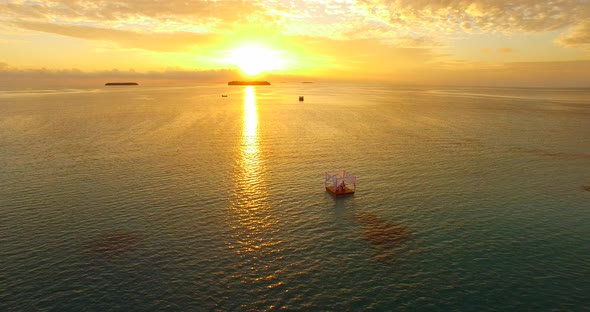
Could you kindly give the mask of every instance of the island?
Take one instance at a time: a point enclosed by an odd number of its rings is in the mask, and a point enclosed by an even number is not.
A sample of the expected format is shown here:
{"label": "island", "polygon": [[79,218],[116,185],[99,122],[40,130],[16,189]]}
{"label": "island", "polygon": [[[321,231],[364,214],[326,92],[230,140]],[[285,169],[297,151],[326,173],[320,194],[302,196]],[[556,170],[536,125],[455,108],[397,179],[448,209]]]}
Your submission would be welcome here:
{"label": "island", "polygon": [[138,85],[138,83],[134,82],[109,82],[105,83],[105,86],[121,86],[134,85]]}
{"label": "island", "polygon": [[231,81],[227,83],[229,84],[227,85],[234,85],[245,86],[264,85],[269,85],[271,84],[267,81]]}

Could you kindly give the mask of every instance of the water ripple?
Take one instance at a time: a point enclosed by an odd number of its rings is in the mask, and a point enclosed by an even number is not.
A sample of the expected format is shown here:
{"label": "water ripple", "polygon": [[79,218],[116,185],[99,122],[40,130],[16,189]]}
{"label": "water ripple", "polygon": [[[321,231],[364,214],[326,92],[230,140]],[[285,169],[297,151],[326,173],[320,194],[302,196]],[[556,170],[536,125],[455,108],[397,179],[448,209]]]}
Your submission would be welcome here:
{"label": "water ripple", "polygon": [[[343,88],[318,84],[303,87],[287,84],[268,88],[230,89],[225,86],[202,86],[194,88],[143,88],[136,92],[61,92],[16,96],[0,106],[0,272],[0,310],[272,310],[577,310],[586,303],[588,267],[588,150],[587,93],[558,92],[548,98],[567,97],[579,114],[554,113],[555,101],[513,101],[531,90],[478,90],[491,96],[454,96],[462,90],[431,96],[420,91],[381,86]],[[344,168],[360,176],[356,195],[346,198],[334,198],[323,189],[323,172]],[[300,93],[306,96],[305,104],[295,101]]]}

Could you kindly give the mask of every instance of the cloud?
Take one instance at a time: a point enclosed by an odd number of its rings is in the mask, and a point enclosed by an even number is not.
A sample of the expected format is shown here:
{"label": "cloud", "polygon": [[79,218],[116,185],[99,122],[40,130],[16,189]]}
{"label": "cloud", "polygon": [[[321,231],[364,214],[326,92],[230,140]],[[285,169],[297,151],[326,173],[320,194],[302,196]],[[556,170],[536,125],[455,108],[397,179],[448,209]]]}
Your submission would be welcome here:
{"label": "cloud", "polygon": [[570,24],[573,18],[577,18],[576,8],[582,8],[587,4],[587,0],[568,0],[546,1],[527,0],[515,1],[502,0],[490,1],[473,1],[451,0],[436,1],[418,0],[367,0],[362,1],[368,7],[384,7],[389,16],[390,21],[400,25],[434,29],[438,32],[445,31],[454,32],[460,29],[465,29],[464,24],[480,32],[539,32],[555,30],[559,29]]}
{"label": "cloud", "polygon": [[105,82],[112,81],[133,81],[137,82],[141,85],[163,85],[167,84],[182,85],[191,85],[195,83],[223,83],[240,77],[240,73],[235,70],[230,69],[214,70],[193,70],[171,69],[156,71],[138,72],[132,69],[126,70],[83,71],[79,69],[63,69],[57,70],[42,68],[28,68],[26,69],[14,68],[5,63],[0,63],[0,84],[4,87],[19,87],[44,86],[72,88],[85,87],[96,87],[103,86]]}
{"label": "cloud", "polygon": [[498,51],[500,53],[510,53],[514,51],[510,48],[506,47],[501,47],[503,48],[499,48]]}
{"label": "cloud", "polygon": [[210,35],[186,32],[164,33],[143,33],[131,31],[76,25],[65,25],[37,22],[30,22],[22,21],[14,23],[20,27],[20,28],[50,33],[77,38],[91,40],[109,41],[114,42],[124,48],[134,48],[162,52],[171,52],[185,50],[197,45],[209,43],[213,40]]}
{"label": "cloud", "polygon": [[[375,75],[371,79],[408,84],[455,85],[510,86],[535,87],[577,87],[588,88],[590,79],[590,61],[548,62],[515,62],[499,64],[460,60],[430,62],[428,66],[402,68],[396,73],[391,71],[389,76]],[[0,61],[0,84],[3,88],[18,87],[27,87],[90,88],[102,87],[106,81],[134,81],[144,86],[160,86],[164,85],[191,86],[197,83],[225,83],[230,80],[240,79],[240,73],[232,69],[199,71],[195,70],[170,69],[159,71],[138,72],[134,70],[111,70],[86,72],[78,69],[52,70],[44,68],[22,69],[14,68]],[[317,80],[303,75],[279,75],[269,74],[261,79],[273,82]],[[412,49],[404,49],[401,53],[407,53],[407,57],[421,53],[426,53],[426,50]],[[334,76],[332,80],[341,79],[345,76]],[[348,79],[357,79],[350,76]],[[367,54],[368,58],[374,57]]]}
{"label": "cloud", "polygon": [[105,77],[137,79],[149,78],[150,79],[173,79],[190,80],[213,81],[239,77],[240,74],[235,70],[231,69],[213,70],[195,70],[169,69],[161,71],[155,71],[139,72],[132,69],[126,70],[120,70],[116,69],[101,71],[83,71],[79,69],[58,69],[60,70],[41,68],[32,68],[24,69],[14,68],[5,63],[0,62],[0,74],[4,77],[16,77],[21,76],[25,77],[46,78],[53,78],[57,76],[64,78],[101,78]]}
{"label": "cloud", "polygon": [[586,88],[590,87],[590,61],[582,61],[546,62],[520,62],[506,63],[503,68],[498,74],[503,74],[509,79],[506,83],[513,83],[518,82],[523,85],[542,87],[582,87]]}
{"label": "cloud", "polygon": [[[371,0],[339,1],[335,0],[269,1],[265,0],[231,1],[172,0],[162,1],[119,0],[115,1],[51,0],[0,2],[0,12],[4,21],[28,29],[33,28],[38,31],[55,32],[65,35],[94,40],[98,37],[102,40],[128,38],[121,41],[142,48],[155,49],[145,39],[133,38],[133,34],[147,34],[178,33],[190,40],[195,38],[187,34],[227,34],[237,32],[244,27],[255,25],[261,29],[271,29],[285,36],[309,36],[341,40],[376,39],[388,44],[400,46],[439,46],[456,34],[473,33],[534,33],[560,30],[569,27],[573,28],[558,41],[567,46],[575,46],[578,41],[587,41],[588,28],[584,21],[590,18],[587,0],[562,0],[546,1],[528,0],[514,1],[504,0],[488,1],[442,0],[438,1],[422,0]],[[96,34],[99,30],[111,30],[119,36],[109,37]],[[174,43],[170,46],[181,48],[180,39],[168,39]],[[80,33],[85,28],[95,33],[91,36],[84,36]],[[117,32],[128,32],[128,36]]]}
{"label": "cloud", "polygon": [[195,45],[205,45],[211,43],[215,35],[229,33],[242,26],[255,24],[266,19],[264,11],[259,9],[255,1],[149,1],[127,0],[109,1],[57,0],[0,2],[0,24],[15,29],[23,29],[56,34],[87,40],[109,41],[125,48],[132,48],[163,52],[185,52]]}
{"label": "cloud", "polygon": [[567,47],[572,47],[576,48],[579,47],[583,47],[590,48],[590,20],[585,22],[577,25],[571,28],[565,33],[560,36],[557,40],[557,43]]}
{"label": "cloud", "polygon": [[450,65],[442,62],[433,65],[429,78],[434,85],[443,81],[447,84],[456,85],[506,86],[531,87],[575,87],[586,88],[590,87],[590,60],[581,60],[579,61],[547,62],[511,62],[496,64],[492,64],[483,62],[457,61]]}
{"label": "cloud", "polygon": [[125,23],[132,21],[143,26],[148,25],[153,22],[179,21],[186,24],[196,25],[215,25],[220,21],[246,21],[248,17],[256,14],[257,6],[255,1],[203,1],[199,0],[179,1],[172,0],[166,1],[119,0],[115,1],[103,0],[94,1],[74,0],[40,0],[36,1],[17,1],[10,3],[0,3],[0,11],[6,16],[14,18],[31,20],[43,20],[47,22],[86,23],[98,24],[107,23],[117,24],[121,27],[127,26],[134,27]]}

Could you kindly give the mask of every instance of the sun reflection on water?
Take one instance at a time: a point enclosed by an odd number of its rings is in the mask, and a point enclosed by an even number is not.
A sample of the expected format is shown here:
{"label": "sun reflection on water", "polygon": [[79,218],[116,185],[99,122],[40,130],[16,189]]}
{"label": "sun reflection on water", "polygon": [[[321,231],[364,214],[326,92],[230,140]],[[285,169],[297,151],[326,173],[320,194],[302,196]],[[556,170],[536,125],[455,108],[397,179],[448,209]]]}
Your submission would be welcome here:
{"label": "sun reflection on water", "polygon": [[256,98],[254,89],[251,85],[245,88],[244,105],[244,115],[242,139],[241,145],[242,160],[241,158],[242,168],[245,172],[245,176],[248,180],[252,180],[259,178],[260,168],[260,164],[258,140],[258,116],[256,104]]}
{"label": "sun reflection on water", "polygon": [[271,207],[269,203],[265,175],[264,156],[259,143],[259,122],[255,88],[250,86],[245,89],[243,108],[243,124],[237,164],[234,171],[233,182],[233,198],[231,204],[232,214],[229,221],[232,229],[231,239],[227,244],[240,258],[240,266],[231,277],[240,279],[242,284],[254,286],[263,297],[265,292],[278,287],[283,286],[284,282],[280,281],[279,276],[281,269],[278,255],[281,251],[280,247],[281,241],[274,236],[278,231],[276,219],[272,215]]}

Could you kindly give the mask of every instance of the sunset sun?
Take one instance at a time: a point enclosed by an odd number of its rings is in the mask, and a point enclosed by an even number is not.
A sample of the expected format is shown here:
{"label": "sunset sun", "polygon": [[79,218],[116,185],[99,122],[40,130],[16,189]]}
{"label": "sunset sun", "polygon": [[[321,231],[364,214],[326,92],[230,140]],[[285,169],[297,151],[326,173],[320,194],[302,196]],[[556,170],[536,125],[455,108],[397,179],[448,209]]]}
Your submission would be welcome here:
{"label": "sunset sun", "polygon": [[228,62],[236,66],[245,74],[249,76],[254,76],[269,71],[283,69],[285,61],[281,57],[281,52],[261,46],[251,45],[248,46],[244,46],[234,49],[230,52]]}

